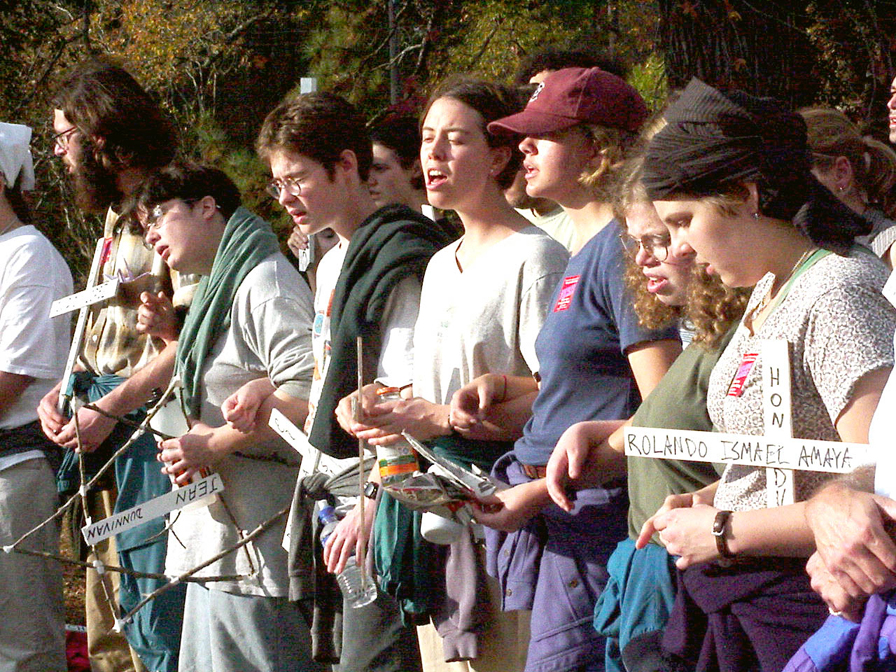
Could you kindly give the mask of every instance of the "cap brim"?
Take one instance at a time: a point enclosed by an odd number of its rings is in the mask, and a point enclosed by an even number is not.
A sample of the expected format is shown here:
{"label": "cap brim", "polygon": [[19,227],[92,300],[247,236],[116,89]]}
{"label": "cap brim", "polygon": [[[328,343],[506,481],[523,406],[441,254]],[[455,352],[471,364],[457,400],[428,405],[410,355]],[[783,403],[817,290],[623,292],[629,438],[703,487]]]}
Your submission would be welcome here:
{"label": "cap brim", "polygon": [[566,129],[579,124],[582,120],[528,109],[521,112],[492,122],[488,124],[488,132],[493,133],[513,133],[528,136],[542,135]]}

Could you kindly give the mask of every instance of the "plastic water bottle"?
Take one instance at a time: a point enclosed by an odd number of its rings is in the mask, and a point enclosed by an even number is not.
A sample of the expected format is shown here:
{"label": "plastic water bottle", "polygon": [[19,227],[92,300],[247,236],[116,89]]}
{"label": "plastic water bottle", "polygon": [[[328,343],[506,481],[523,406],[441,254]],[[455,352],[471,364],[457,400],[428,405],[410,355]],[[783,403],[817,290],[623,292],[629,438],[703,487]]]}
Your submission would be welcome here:
{"label": "plastic water bottle", "polygon": [[[373,602],[377,596],[377,587],[372,577],[367,576],[366,587],[362,584],[361,568],[354,560],[354,553],[352,553],[343,571],[335,577],[346,602],[352,608],[360,608]],[[321,534],[321,541],[324,545],[334,531],[339,522],[333,507],[325,504],[320,510],[318,517],[323,528]]]}

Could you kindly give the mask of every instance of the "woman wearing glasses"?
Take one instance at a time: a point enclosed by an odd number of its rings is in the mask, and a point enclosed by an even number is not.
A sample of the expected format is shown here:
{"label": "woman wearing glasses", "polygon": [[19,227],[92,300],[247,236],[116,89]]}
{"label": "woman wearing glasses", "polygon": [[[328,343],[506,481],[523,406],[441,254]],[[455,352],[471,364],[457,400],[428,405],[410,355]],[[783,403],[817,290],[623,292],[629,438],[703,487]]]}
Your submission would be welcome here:
{"label": "woman wearing glasses", "polygon": [[694,251],[687,245],[673,245],[669,231],[659,218],[641,183],[641,158],[634,163],[624,183],[617,207],[625,219],[631,253],[626,278],[635,298],[634,305],[642,326],[656,327],[673,322],[681,324],[682,340],[690,343],[631,419],[619,427],[619,421],[581,422],[569,428],[560,439],[547,467],[547,486],[555,503],[569,512],[574,506],[570,492],[600,484],[616,465],[625,464],[629,494],[628,538],[619,543],[608,562],[609,581],[595,608],[594,628],[607,639],[605,669],[611,671],[630,669],[646,642],[663,629],[673,607],[675,592],[675,567],[657,534],[637,541],[644,524],[670,495],[691,492],[716,482],[719,475],[711,463],[624,456],[624,430],[629,426],[709,431],[713,428],[706,409],[706,394],[711,371],[731,337],[745,306],[748,292],[726,288],[701,265],[696,265]]}
{"label": "woman wearing glasses", "polygon": [[[210,506],[180,512],[173,518],[166,572],[178,576],[230,549],[247,533],[272,520],[274,524],[241,549],[227,553],[197,573],[198,577],[228,577],[211,583],[188,584],[179,666],[183,671],[289,670],[312,669],[307,632],[295,603],[288,601],[287,557],[282,545],[285,520],[277,514],[290,504],[299,466],[298,455],[278,438],[264,421],[274,407],[298,424],[306,416],[313,361],[311,350],[312,305],[310,292],[281,252],[269,225],[240,206],[239,191],[221,171],[200,166],[174,164],[157,172],[140,188],[135,207],[149,242],[174,271],[204,275],[178,339],[176,371],[183,382],[183,402],[192,428],[183,436],[161,442],[159,457],[166,473],[182,486],[206,467],[218,472],[226,490]],[[225,424],[220,407],[227,397],[247,382],[264,378],[275,387],[262,406],[257,427],[242,433]]]}

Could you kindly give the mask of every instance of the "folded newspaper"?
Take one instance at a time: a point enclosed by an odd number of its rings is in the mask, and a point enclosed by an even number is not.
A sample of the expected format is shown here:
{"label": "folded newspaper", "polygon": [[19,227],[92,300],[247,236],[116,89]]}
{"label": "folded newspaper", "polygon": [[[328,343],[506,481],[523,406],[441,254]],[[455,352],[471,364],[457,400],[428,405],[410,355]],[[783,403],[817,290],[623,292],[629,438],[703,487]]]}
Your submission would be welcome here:
{"label": "folded newspaper", "polygon": [[492,495],[502,485],[493,479],[474,464],[469,470],[438,455],[425,445],[406,432],[402,432],[403,436],[419,454],[432,464],[427,473],[417,472],[394,485],[383,487],[389,494],[412,509],[432,512],[447,518],[467,522],[470,513],[466,506],[470,503]]}
{"label": "folded newspaper", "polygon": [[[407,433],[403,433],[404,437],[419,454],[433,465],[426,473],[416,472],[396,484],[382,487],[390,495],[412,509],[431,512],[461,522],[468,522],[470,514],[468,506],[471,502],[490,496],[500,487],[505,487],[474,465],[471,471],[438,455],[425,445]],[[325,462],[333,460],[317,451],[308,443],[306,435],[274,408],[268,424],[303,456],[302,472],[308,468],[325,470]]]}

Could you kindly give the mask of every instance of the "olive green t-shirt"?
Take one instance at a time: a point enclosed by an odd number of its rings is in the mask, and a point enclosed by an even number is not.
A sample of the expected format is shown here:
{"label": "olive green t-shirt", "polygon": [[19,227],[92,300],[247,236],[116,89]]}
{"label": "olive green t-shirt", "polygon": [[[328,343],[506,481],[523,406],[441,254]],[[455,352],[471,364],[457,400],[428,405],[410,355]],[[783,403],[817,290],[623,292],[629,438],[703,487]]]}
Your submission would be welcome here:
{"label": "olive green t-shirt", "polygon": [[[673,364],[660,382],[638,409],[632,419],[632,426],[701,431],[712,431],[712,423],[707,412],[706,399],[710,375],[715,365],[734,333],[736,325],[729,330],[716,348],[708,350],[695,344],[688,346]],[[644,522],[657,511],[668,495],[695,491],[718,480],[723,469],[716,470],[712,463],[628,456],[627,460],[630,507],[629,512],[629,534],[632,539],[637,537]],[[658,535],[654,535],[653,542],[659,544]]]}

